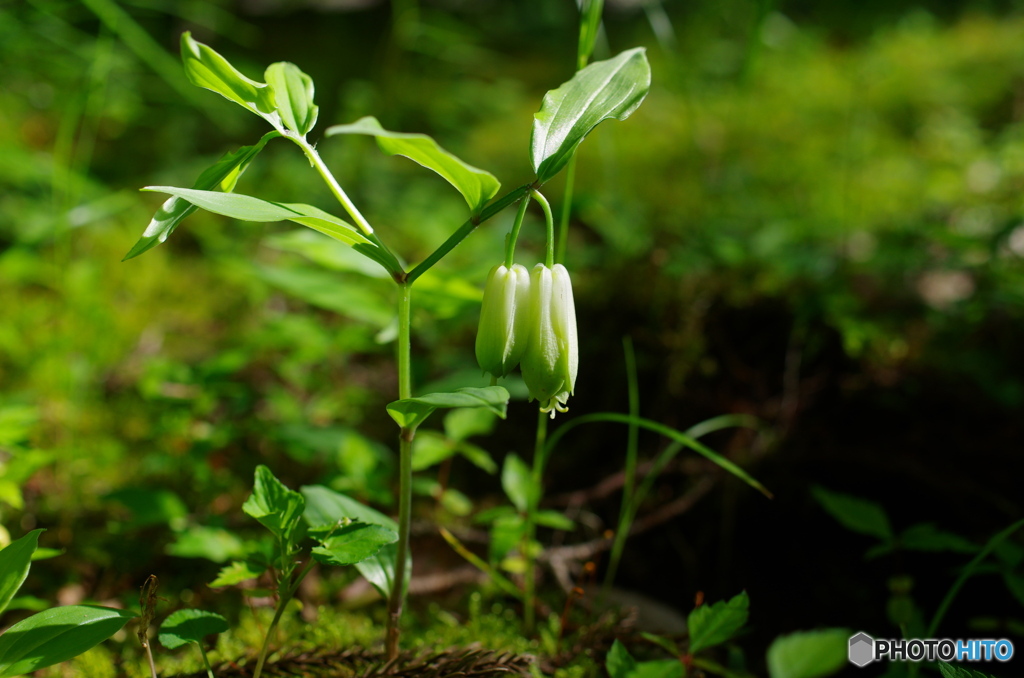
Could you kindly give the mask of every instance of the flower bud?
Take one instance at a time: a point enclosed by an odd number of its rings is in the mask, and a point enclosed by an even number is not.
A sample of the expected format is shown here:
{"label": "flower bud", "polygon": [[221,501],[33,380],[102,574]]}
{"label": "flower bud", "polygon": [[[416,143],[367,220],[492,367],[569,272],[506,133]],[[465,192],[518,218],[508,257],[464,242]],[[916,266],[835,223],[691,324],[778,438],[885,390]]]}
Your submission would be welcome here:
{"label": "flower bud", "polygon": [[510,373],[519,363],[526,347],[527,339],[526,325],[530,283],[529,273],[525,267],[515,263],[510,269],[501,264],[492,268],[486,281],[475,348],[478,362],[481,368],[497,377],[503,377]]}
{"label": "flower bud", "polygon": [[537,264],[531,273],[528,335],[529,339],[522,361],[522,374],[531,396],[539,401],[542,411],[566,411],[565,403],[573,391],[578,369],[578,340],[573,296],[569,274],[561,263],[549,268],[543,264]]}

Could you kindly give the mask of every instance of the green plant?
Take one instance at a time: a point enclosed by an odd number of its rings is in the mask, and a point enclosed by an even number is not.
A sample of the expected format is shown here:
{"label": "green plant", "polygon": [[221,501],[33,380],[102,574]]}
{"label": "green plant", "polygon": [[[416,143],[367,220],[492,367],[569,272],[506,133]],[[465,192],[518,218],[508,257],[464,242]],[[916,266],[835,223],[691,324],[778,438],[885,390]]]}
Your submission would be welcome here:
{"label": "green plant", "polygon": [[[92,605],[67,605],[43,610],[13,624],[0,637],[0,677],[4,678],[23,675],[78,656],[114,634],[137,615],[127,611]],[[0,550],[0,614],[6,609],[27,577],[33,557],[37,553],[39,535],[45,530],[36,529]]]}

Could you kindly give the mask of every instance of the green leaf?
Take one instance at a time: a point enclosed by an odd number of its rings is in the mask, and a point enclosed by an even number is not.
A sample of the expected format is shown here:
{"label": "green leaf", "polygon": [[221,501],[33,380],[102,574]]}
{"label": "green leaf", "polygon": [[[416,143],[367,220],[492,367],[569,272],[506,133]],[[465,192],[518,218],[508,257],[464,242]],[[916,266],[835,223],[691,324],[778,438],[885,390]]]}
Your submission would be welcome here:
{"label": "green leaf", "polygon": [[473,464],[482,470],[492,475],[497,472],[498,468],[496,463],[487,451],[480,447],[467,442],[458,442],[455,447],[457,452]]}
{"label": "green leaf", "polygon": [[484,407],[504,419],[509,398],[509,392],[499,385],[481,388],[463,388],[447,393],[433,393],[418,397],[395,401],[387,405],[388,412],[400,427],[410,429],[417,427],[437,408]]}
{"label": "green leaf", "polygon": [[498,516],[493,521],[491,529],[489,549],[489,557],[492,562],[499,562],[511,552],[521,547],[526,531],[526,525],[524,517],[517,513]]}
{"label": "green leaf", "polygon": [[369,285],[352,285],[340,286],[338,275],[312,267],[257,266],[254,271],[262,280],[309,304],[339,313],[353,319],[381,328],[389,326],[395,320],[395,312],[393,307],[377,288]]}
{"label": "green leaf", "polygon": [[261,566],[245,561],[235,561],[221,569],[216,579],[208,585],[213,588],[232,586],[259,577],[262,573],[266,571],[266,567]]}
{"label": "green leaf", "polygon": [[272,122],[276,122],[274,92],[267,84],[250,79],[238,71],[221,55],[208,46],[193,39],[188,31],[181,36],[181,53],[186,75],[190,81],[195,85],[215,92]]}
{"label": "green leaf", "polygon": [[337,217],[310,205],[298,203],[279,203],[262,200],[248,195],[164,186],[149,186],[141,190],[147,191],[167,193],[185,200],[208,211],[244,221],[264,222],[289,221],[301,224],[320,232],[348,245],[373,245],[356,228]]}
{"label": "green leaf", "polygon": [[0,678],[22,675],[78,656],[119,631],[134,615],[126,611],[96,606],[75,605],[53,608],[40,612],[11,626],[0,638]]}
{"label": "green leaf", "polygon": [[850,634],[846,629],[827,629],[818,631],[799,632],[776,638],[767,651],[767,664],[770,678],[817,678],[835,673],[848,664],[848,645]]}
{"label": "green leaf", "polygon": [[31,564],[33,554],[37,548],[39,535],[45,530],[37,529],[32,531],[0,550],[0,614],[4,611],[27,577]]}
{"label": "green leaf", "polygon": [[450,440],[433,431],[423,431],[416,436],[413,442],[412,461],[412,471],[421,471],[435,465],[456,454],[455,448]]}
{"label": "green leaf", "polygon": [[683,664],[677,659],[665,659],[661,660],[646,661],[638,663],[634,671],[630,674],[630,678],[682,678],[683,674]]}
{"label": "green leaf", "polygon": [[606,658],[606,670],[611,678],[627,678],[635,669],[637,665],[636,661],[621,642],[616,639]]}
{"label": "green leaf", "polygon": [[394,543],[398,540],[398,535],[394,530],[380,525],[364,523],[354,523],[335,530],[321,545],[312,550],[313,556],[319,562],[326,565],[345,566],[359,563],[376,554],[383,546]]}
{"label": "green leaf", "polygon": [[[305,520],[312,527],[337,524],[347,519],[382,526],[394,532],[398,530],[397,523],[383,514],[351,498],[322,486],[303,486],[301,491],[306,500]],[[397,556],[397,544],[387,544],[371,557],[356,564],[356,568],[387,601],[391,593]],[[406,588],[411,575],[411,554],[408,554],[406,564]]]}
{"label": "green leaf", "polygon": [[232,533],[224,529],[201,526],[193,526],[178,534],[176,540],[167,546],[166,551],[169,555],[187,558],[202,558],[219,563],[242,556],[245,550],[245,545],[239,538]]}
{"label": "green leaf", "polygon": [[952,665],[941,661],[938,663],[940,672],[943,678],[994,678],[990,675],[965,667]]}
{"label": "green leaf", "polygon": [[174,493],[168,490],[139,487],[127,487],[109,493],[103,498],[117,503],[127,508],[132,514],[129,526],[138,527],[154,525],[168,525],[187,516],[188,510],[183,501]]}
{"label": "green leaf", "polygon": [[535,520],[536,524],[563,531],[571,531],[574,527],[574,522],[563,514],[552,510],[542,510],[535,513]]}
{"label": "green leaf", "polygon": [[173,613],[161,624],[158,638],[160,643],[168,649],[175,649],[190,643],[201,643],[208,636],[218,634],[228,630],[229,626],[225,618],[215,613],[194,609],[182,609]]}
{"label": "green leaf", "polygon": [[[203,171],[197,179],[192,188],[199,190],[216,190],[230,192],[243,172],[264,147],[269,140],[281,136],[278,131],[266,133],[255,145],[242,147],[236,151],[224,155],[213,165]],[[177,196],[167,199],[154,216],[141,237],[121,261],[133,258],[164,242],[180,223],[197,209],[195,205]]]}
{"label": "green leaf", "polygon": [[577,56],[579,61],[585,63],[593,52],[600,25],[603,6],[603,0],[583,0],[581,7],[580,27]]}
{"label": "green leaf", "polygon": [[846,528],[855,532],[876,537],[885,541],[890,541],[894,538],[887,515],[881,506],[873,502],[853,496],[831,491],[819,486],[815,486],[810,489],[814,497],[821,504],[824,509]]}
{"label": "green leaf", "polygon": [[304,511],[305,501],[302,494],[291,490],[281,483],[265,465],[260,465],[256,468],[253,493],[242,506],[243,511],[260,522],[276,536],[290,543],[294,540],[295,530]]}
{"label": "green leaf", "polygon": [[594,63],[577,72],[572,79],[545,95],[541,108],[535,115],[531,143],[531,156],[533,167],[541,184],[547,182],[567,163],[585,137],[601,122],[611,118],[623,121],[636,110],[648,92],[651,80],[650,68],[643,48],[636,48],[624,52],[611,59]]}
{"label": "green leaf", "polygon": [[351,124],[332,126],[326,130],[326,137],[341,134],[358,134],[374,136],[381,150],[391,155],[402,155],[440,175],[461,193],[472,212],[477,213],[499,191],[500,183],[492,174],[468,164],[442,148],[429,135],[392,132],[382,128],[378,120],[370,115]]}
{"label": "green leaf", "polygon": [[391,278],[388,272],[375,262],[370,261],[353,248],[308,229],[298,229],[284,233],[277,233],[270,235],[263,240],[263,244],[276,249],[295,253],[305,257],[322,267],[335,271],[351,272],[377,279]]}
{"label": "green leaf", "polygon": [[968,540],[956,534],[944,531],[929,523],[914,525],[903,532],[899,539],[901,545],[904,549],[920,551],[939,552],[976,553],[980,548]]}
{"label": "green leaf", "polygon": [[512,503],[518,510],[523,512],[527,510],[531,494],[532,480],[530,467],[519,457],[513,453],[505,457],[501,479],[503,489]]}
{"label": "green leaf", "polygon": [[269,66],[265,72],[265,77],[273,92],[277,110],[285,126],[304,137],[315,124],[318,116],[318,106],[313,104],[314,88],[312,79],[295,65],[288,62],[277,62]]}
{"label": "green leaf", "polygon": [[688,625],[690,636],[690,653],[694,654],[704,649],[718,645],[732,638],[747,622],[749,611],[749,599],[745,591],[727,601],[721,601],[712,605],[702,605],[693,610],[688,616]]}

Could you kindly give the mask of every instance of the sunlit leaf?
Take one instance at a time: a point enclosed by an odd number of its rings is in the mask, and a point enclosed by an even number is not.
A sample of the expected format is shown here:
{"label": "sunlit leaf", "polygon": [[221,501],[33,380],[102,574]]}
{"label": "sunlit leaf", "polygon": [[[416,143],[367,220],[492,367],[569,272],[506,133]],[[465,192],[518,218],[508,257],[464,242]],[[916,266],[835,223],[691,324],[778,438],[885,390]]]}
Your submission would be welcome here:
{"label": "sunlit leaf", "polygon": [[268,467],[260,465],[256,468],[253,492],[242,506],[243,511],[260,522],[275,535],[291,542],[294,536],[296,527],[303,513],[305,502],[302,494],[289,489],[275,477]]}
{"label": "sunlit leaf", "polygon": [[47,609],[13,625],[0,636],[0,678],[22,675],[78,656],[119,631],[134,615],[127,611],[95,606],[76,605]]}
{"label": "sunlit leaf", "polygon": [[262,83],[251,79],[241,73],[230,64],[227,59],[208,46],[194,40],[189,32],[184,32],[181,38],[181,54],[187,78],[195,85],[215,92],[253,112],[269,120],[275,109],[274,93],[267,83]]}
{"label": "sunlit leaf", "polygon": [[414,428],[424,421],[435,409],[442,408],[473,407],[484,407],[504,419],[509,397],[508,391],[498,385],[481,388],[464,388],[448,393],[434,393],[412,398],[395,401],[387,405],[388,412],[398,425],[404,428]]}
{"label": "sunlit leaf", "polygon": [[27,577],[31,564],[33,554],[37,548],[39,535],[46,530],[36,529],[11,543],[0,551],[0,612],[4,611]]}
{"label": "sunlit leaf", "polygon": [[[281,136],[280,132],[274,131],[266,134],[253,146],[245,146],[220,158],[215,164],[203,171],[197,179],[192,188],[198,190],[208,190],[231,191],[244,171],[269,140]],[[154,216],[138,241],[125,256],[122,261],[135,257],[164,242],[180,223],[198,208],[190,202],[177,196],[167,199]]]}
{"label": "sunlit leaf", "polygon": [[770,678],[819,678],[836,672],[848,665],[848,646],[850,635],[849,631],[842,629],[828,629],[819,631],[799,632],[777,638],[767,650],[767,665]]}
{"label": "sunlit leaf", "polygon": [[695,653],[703,649],[721,644],[734,636],[746,623],[749,613],[749,599],[745,591],[727,601],[721,601],[712,605],[702,605],[693,610],[688,616],[687,622],[690,635],[690,652]]}
{"label": "sunlit leaf", "polygon": [[298,203],[281,203],[266,201],[250,196],[232,193],[163,186],[150,186],[141,190],[167,193],[185,200],[208,211],[241,220],[259,222],[291,221],[311,228],[349,245],[363,244],[367,245],[372,244],[356,228],[337,217],[310,205]]}
{"label": "sunlit leaf", "polygon": [[318,106],[313,104],[314,90],[312,79],[295,65],[288,62],[279,62],[270,65],[265,72],[265,78],[273,90],[277,110],[286,127],[303,136],[315,125],[318,114]]}
{"label": "sunlit leaf", "polygon": [[442,148],[429,136],[422,134],[392,132],[384,129],[375,117],[367,116],[351,124],[332,126],[326,130],[326,136],[342,134],[357,134],[375,136],[381,150],[391,155],[402,155],[439,174],[461,193],[472,211],[477,213],[497,192],[501,185],[492,174],[472,166]]}
{"label": "sunlit leaf", "polygon": [[312,552],[317,561],[325,565],[345,566],[359,563],[378,553],[383,546],[397,542],[398,535],[394,530],[380,525],[364,523],[354,523],[335,530],[322,542],[321,546],[313,548]]}
{"label": "sunlit leaf", "polygon": [[259,577],[267,568],[245,561],[234,561],[220,570],[218,577],[208,584],[214,588],[232,586]]}
{"label": "sunlit leaf", "polygon": [[623,121],[636,110],[647,94],[651,80],[650,68],[643,48],[636,48],[624,52],[611,59],[594,63],[577,72],[572,79],[545,95],[541,108],[535,115],[531,143],[531,160],[539,181],[544,183],[554,176],[569,160],[585,137],[601,122],[611,118]]}
{"label": "sunlit leaf", "polygon": [[194,609],[182,609],[173,613],[161,624],[158,639],[163,646],[169,649],[175,649],[190,643],[202,643],[207,636],[218,634],[228,630],[229,626],[225,618],[215,613]]}

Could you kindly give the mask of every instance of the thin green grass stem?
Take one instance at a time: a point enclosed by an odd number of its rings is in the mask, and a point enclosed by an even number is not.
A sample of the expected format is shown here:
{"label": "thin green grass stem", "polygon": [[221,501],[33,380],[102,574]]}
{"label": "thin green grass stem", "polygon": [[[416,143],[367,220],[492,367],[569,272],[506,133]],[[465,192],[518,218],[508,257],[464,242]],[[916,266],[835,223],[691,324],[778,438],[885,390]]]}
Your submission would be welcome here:
{"label": "thin green grass stem", "polygon": [[284,609],[290,600],[290,596],[280,598],[270,625],[267,630],[257,663],[253,676],[253,678],[260,678],[268,653],[271,640],[283,614]]}
{"label": "thin green grass stem", "polygon": [[525,571],[524,622],[525,632],[530,635],[534,632],[536,621],[535,609],[536,605],[536,589],[535,555],[533,545],[536,527],[536,513],[542,491],[542,483],[547,447],[547,430],[548,414],[538,409],[538,416],[530,491],[527,504],[524,554],[526,565]]}
{"label": "thin green grass stem", "polygon": [[624,486],[619,518],[601,595],[607,594],[613,583],[629,532],[634,514],[631,510],[633,506],[638,452],[638,438],[639,430],[634,419],[639,417],[639,392],[634,349],[630,338],[626,335],[623,339],[623,346],[626,369],[629,413],[633,420],[628,425]]}
{"label": "thin green grass stem", "polygon": [[206,652],[201,643],[197,643],[200,652],[209,678],[214,678],[214,674],[209,660]]}

